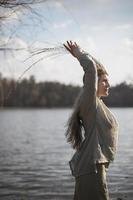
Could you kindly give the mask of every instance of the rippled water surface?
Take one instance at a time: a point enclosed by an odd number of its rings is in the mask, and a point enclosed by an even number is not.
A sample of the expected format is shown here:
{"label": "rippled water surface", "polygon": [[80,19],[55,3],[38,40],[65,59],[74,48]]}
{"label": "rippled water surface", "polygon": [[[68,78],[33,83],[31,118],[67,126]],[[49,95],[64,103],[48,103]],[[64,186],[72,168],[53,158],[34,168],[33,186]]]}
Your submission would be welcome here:
{"label": "rippled water surface", "polygon": [[[44,109],[10,110],[0,110],[0,200],[72,200],[74,189],[74,180],[71,175],[68,163],[74,153],[70,147],[66,142],[64,134],[66,122],[71,111],[70,109]],[[119,108],[112,108],[112,112],[116,115],[120,125],[119,142],[117,155],[114,163],[110,165],[108,176],[109,188],[112,199],[133,200],[133,108],[127,108],[123,109]]]}

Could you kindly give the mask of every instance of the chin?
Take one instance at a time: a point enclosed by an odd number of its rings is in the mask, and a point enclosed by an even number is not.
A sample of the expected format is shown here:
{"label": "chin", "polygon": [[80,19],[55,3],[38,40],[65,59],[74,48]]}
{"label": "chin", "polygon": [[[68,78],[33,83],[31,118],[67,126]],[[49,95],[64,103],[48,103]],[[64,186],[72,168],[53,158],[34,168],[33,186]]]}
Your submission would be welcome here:
{"label": "chin", "polygon": [[107,92],[103,94],[102,97],[106,97],[110,94]]}
{"label": "chin", "polygon": [[108,96],[110,94],[107,92],[106,91],[105,96]]}

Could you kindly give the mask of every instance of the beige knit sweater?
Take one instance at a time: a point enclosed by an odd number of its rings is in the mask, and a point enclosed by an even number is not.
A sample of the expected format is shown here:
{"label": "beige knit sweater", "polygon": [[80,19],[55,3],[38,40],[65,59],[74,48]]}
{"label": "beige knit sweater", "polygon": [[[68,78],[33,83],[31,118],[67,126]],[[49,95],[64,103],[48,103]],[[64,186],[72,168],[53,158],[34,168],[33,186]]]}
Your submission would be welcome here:
{"label": "beige knit sweater", "polygon": [[81,55],[78,59],[85,72],[84,77],[84,84],[82,92],[80,108],[80,116],[82,120],[85,132],[85,138],[79,150],[75,152],[70,162],[69,162],[72,173],[72,175],[76,177],[82,175],[95,171],[95,163],[110,163],[114,158],[116,151],[118,136],[118,124],[114,116],[101,99],[96,96],[97,86],[97,72],[95,63],[92,61],[86,53],[81,53]]}

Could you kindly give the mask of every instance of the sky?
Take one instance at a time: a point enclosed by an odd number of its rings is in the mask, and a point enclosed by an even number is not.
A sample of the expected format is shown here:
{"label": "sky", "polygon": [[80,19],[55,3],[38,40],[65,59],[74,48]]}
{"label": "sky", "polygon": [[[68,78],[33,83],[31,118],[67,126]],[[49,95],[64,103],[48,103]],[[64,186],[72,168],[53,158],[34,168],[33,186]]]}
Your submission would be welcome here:
{"label": "sky", "polygon": [[3,22],[3,32],[1,36],[1,41],[8,42],[8,47],[19,48],[24,48],[23,51],[0,53],[0,57],[1,61],[0,65],[0,69],[3,75],[9,76],[17,78],[30,66],[38,60],[41,60],[29,70],[23,77],[27,77],[32,74],[34,75],[37,81],[58,81],[62,83],[69,84],[82,85],[83,70],[78,61],[69,54],[64,52],[60,55],[52,56],[48,56],[44,53],[30,58],[31,54],[26,50],[38,48],[45,48],[62,46],[63,43],[67,40],[71,40],[75,41],[80,45],[82,49],[90,53],[102,63],[105,65],[109,75],[110,84],[115,85],[125,81],[129,83],[133,83],[133,4],[133,0],[55,0],[48,0],[41,4],[33,5],[33,11],[26,10],[22,12],[15,13],[8,19]]}

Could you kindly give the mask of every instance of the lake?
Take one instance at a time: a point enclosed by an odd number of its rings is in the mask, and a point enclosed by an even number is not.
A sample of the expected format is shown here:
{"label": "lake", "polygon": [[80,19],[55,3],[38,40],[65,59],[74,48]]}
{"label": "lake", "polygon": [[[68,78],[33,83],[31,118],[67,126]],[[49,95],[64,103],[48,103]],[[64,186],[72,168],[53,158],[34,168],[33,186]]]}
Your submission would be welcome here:
{"label": "lake", "polygon": [[[65,133],[65,127],[68,117],[71,113],[71,109],[1,109],[0,112],[0,200],[72,200],[74,191],[74,179],[71,175],[68,163],[74,152],[66,141],[64,133]],[[108,182],[110,194],[113,200],[119,199],[126,200],[133,200],[133,108],[111,108],[111,110],[117,117],[120,127],[118,149],[115,161],[110,166],[108,173]]]}

